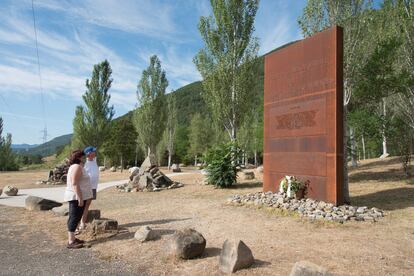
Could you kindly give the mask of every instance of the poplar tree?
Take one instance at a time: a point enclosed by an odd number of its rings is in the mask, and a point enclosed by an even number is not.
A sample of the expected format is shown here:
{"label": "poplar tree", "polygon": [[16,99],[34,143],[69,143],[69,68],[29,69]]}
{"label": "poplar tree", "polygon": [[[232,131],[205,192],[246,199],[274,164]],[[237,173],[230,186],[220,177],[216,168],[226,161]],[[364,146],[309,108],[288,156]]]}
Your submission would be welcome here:
{"label": "poplar tree", "polygon": [[150,64],[143,72],[140,80],[138,86],[137,94],[139,106],[134,112],[134,125],[138,133],[138,140],[144,152],[156,154],[156,147],[162,138],[165,127],[165,112],[164,110],[165,94],[168,83],[165,72],[161,67],[161,63],[157,56],[154,55],[150,57]]}
{"label": "poplar tree", "polygon": [[109,93],[113,79],[111,78],[112,70],[108,61],[106,60],[98,64],[94,65],[93,71],[91,79],[86,79],[86,93],[82,96],[85,106],[77,106],[73,124],[74,130],[74,145],[77,147],[83,147],[87,145],[91,145],[99,149],[104,143],[108,137],[110,129],[110,123],[114,115],[114,107],[109,105],[109,102],[111,97]]}
{"label": "poplar tree", "polygon": [[208,17],[201,17],[198,27],[205,44],[204,49],[200,50],[193,60],[203,78],[203,86],[204,90],[203,97],[210,109],[214,120],[218,124],[222,124],[232,140],[235,141],[237,137],[237,131],[241,124],[245,113],[250,107],[249,100],[252,96],[253,88],[255,84],[255,65],[258,47],[257,39],[253,37],[255,16],[258,8],[259,0],[210,0],[213,15]]}

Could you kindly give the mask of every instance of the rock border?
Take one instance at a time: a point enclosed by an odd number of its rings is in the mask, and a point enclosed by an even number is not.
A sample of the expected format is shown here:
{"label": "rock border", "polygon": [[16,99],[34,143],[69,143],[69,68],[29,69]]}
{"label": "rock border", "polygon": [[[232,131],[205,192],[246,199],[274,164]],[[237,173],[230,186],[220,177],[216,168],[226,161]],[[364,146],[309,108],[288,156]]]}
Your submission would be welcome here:
{"label": "rock border", "polygon": [[308,198],[300,199],[288,198],[285,193],[260,192],[241,195],[234,195],[227,200],[228,204],[239,206],[244,205],[250,205],[267,207],[299,213],[300,216],[311,220],[320,220],[333,221],[342,223],[346,221],[369,221],[374,222],[381,218],[385,215],[384,211],[377,208],[360,207],[348,205],[335,206],[334,204],[315,200]]}

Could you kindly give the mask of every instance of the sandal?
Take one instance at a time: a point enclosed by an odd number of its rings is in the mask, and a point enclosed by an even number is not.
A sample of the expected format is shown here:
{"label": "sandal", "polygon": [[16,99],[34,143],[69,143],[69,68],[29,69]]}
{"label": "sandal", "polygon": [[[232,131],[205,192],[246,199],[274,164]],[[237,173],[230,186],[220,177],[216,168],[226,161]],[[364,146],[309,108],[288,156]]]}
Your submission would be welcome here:
{"label": "sandal", "polygon": [[86,241],[75,238],[75,242],[79,243],[80,244],[84,244],[85,242]]}
{"label": "sandal", "polygon": [[75,240],[74,242],[70,243],[68,243],[66,247],[69,249],[78,249],[83,247],[83,244],[78,242]]}

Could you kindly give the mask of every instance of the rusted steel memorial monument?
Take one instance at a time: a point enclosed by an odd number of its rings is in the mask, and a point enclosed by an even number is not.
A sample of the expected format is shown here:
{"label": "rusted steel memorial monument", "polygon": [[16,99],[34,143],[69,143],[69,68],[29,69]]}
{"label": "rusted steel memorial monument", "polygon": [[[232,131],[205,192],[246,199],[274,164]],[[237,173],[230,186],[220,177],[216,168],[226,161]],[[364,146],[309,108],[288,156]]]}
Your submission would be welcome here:
{"label": "rusted steel memorial monument", "polygon": [[281,178],[287,175],[292,175],[303,181],[310,180],[307,197],[337,204],[343,204],[343,181],[344,177],[343,164],[343,35],[341,27],[334,27],[306,39],[299,41],[281,49],[267,54],[265,58],[264,105],[264,191],[278,191]]}

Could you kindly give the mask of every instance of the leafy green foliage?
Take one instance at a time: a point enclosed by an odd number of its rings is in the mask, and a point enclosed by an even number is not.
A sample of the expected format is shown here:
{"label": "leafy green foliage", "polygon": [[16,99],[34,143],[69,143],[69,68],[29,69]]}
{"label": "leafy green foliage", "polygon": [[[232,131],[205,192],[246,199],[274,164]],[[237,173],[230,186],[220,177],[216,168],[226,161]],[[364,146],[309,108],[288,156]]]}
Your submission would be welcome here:
{"label": "leafy green foliage", "polygon": [[101,63],[94,65],[94,67],[91,79],[86,79],[86,86],[87,90],[83,96],[85,106],[78,106],[73,124],[74,128],[74,135],[73,139],[74,147],[83,148],[84,146],[91,145],[100,149],[108,137],[110,123],[115,113],[113,106],[109,106],[110,97],[109,90],[113,81],[111,77],[112,71],[109,62],[106,60]]}
{"label": "leafy green foliage", "polygon": [[157,56],[155,55],[150,57],[150,63],[147,69],[143,71],[141,79],[138,85],[137,95],[140,106],[134,112],[134,125],[138,134],[138,140],[144,152],[150,151],[156,154],[156,146],[160,141],[165,128],[165,112],[164,110],[166,87],[167,89],[168,83],[165,72],[161,67],[161,63]]}
{"label": "leafy green foliage", "polygon": [[19,168],[14,154],[11,147],[12,141],[12,137],[10,133],[8,133],[5,138],[2,136],[3,130],[3,120],[1,116],[0,118],[0,171],[9,171],[18,170]]}
{"label": "leafy green foliage", "polygon": [[197,157],[202,155],[208,148],[211,143],[210,137],[212,137],[211,128],[208,121],[199,114],[197,114],[192,118],[189,130],[189,135],[190,145],[189,154],[195,157],[195,163],[197,163]]}
{"label": "leafy green foliage", "polygon": [[211,0],[213,16],[200,18],[199,31],[205,43],[205,48],[199,51],[194,61],[203,78],[203,86],[204,90],[203,97],[209,108],[215,123],[224,127],[232,140],[236,139],[237,131],[241,124],[246,111],[250,106],[250,101],[254,85],[256,57],[258,49],[258,40],[252,37],[254,29],[254,21],[258,6],[258,0]]}
{"label": "leafy green foliage", "polygon": [[125,119],[121,119],[112,122],[110,132],[108,138],[103,146],[103,153],[109,160],[112,166],[116,165],[116,166],[120,165],[124,167],[126,164],[132,165],[134,164],[136,149],[136,140],[137,134],[131,120]]}
{"label": "leafy green foliage", "polygon": [[213,185],[220,188],[228,188],[237,182],[237,171],[238,173],[237,164],[234,160],[238,160],[240,156],[241,151],[237,144],[233,142],[228,143],[219,145],[209,150],[205,157],[207,164],[207,180],[208,184]]}

